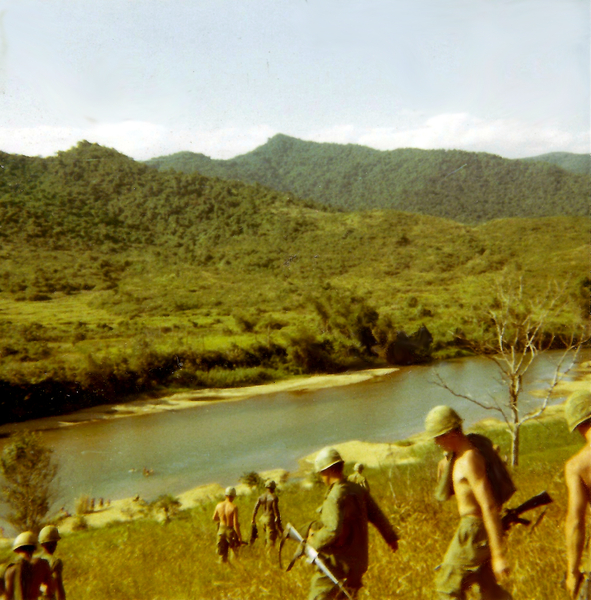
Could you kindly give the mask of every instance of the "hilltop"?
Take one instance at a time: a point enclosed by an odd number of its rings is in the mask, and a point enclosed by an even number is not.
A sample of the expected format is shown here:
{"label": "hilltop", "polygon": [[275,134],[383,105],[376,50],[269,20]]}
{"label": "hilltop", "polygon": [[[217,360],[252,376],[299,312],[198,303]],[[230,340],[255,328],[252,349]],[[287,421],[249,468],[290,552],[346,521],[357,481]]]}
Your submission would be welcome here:
{"label": "hilltop", "polygon": [[554,152],[523,159],[525,161],[546,162],[557,166],[571,172],[581,174],[591,174],[591,155],[587,154],[577,154],[565,152]]}
{"label": "hilltop", "polygon": [[228,160],[214,160],[201,154],[183,152],[146,161],[147,165],[163,171],[172,170],[260,184],[305,198],[310,198],[324,205],[343,210],[393,209],[442,217],[465,223],[478,223],[500,218],[588,215],[591,186],[588,175],[568,171],[555,164],[565,165],[568,161],[556,161],[539,157],[529,160],[508,160],[496,155],[455,150],[434,150],[404,149],[381,151],[358,145],[309,142],[279,134],[251,152]]}
{"label": "hilltop", "polygon": [[553,328],[564,331],[588,309],[589,219],[584,217],[510,218],[469,226],[441,218],[388,209],[345,213],[267,187],[194,174],[158,171],[107,148],[83,141],[75,148],[46,159],[0,154],[0,405],[5,423],[110,402],[147,393],[171,393],[188,389],[260,384],[297,374],[330,372],[386,366],[385,350],[398,331],[412,332],[425,324],[433,335],[434,356],[461,356],[465,337],[478,341],[485,330],[483,315],[495,300],[495,282],[519,279],[531,297],[543,296],[554,281],[566,286],[570,304]]}

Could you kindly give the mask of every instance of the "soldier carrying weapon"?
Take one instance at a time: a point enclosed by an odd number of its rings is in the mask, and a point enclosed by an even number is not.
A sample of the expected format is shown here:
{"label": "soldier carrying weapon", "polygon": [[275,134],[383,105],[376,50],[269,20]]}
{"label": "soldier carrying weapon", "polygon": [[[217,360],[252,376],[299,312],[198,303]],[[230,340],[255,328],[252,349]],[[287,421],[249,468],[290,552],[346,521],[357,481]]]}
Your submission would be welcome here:
{"label": "soldier carrying weapon", "polygon": [[567,461],[565,467],[565,478],[568,494],[568,505],[565,526],[565,532],[567,556],[567,565],[566,584],[568,592],[573,600],[587,600],[590,596],[590,589],[589,573],[583,574],[581,570],[581,565],[585,539],[585,529],[586,513],[591,500],[591,392],[586,390],[579,390],[570,395],[565,405],[565,416],[570,432],[578,431],[586,441],[585,446]]}
{"label": "soldier carrying weapon", "polygon": [[[462,420],[454,410],[446,406],[437,406],[428,413],[425,423],[427,432],[442,449],[449,453],[449,459],[442,470],[438,491],[438,498],[443,499],[455,493],[461,521],[439,568],[435,583],[436,591],[441,600],[453,598],[464,600],[469,589],[478,585],[480,599],[511,600],[512,596],[497,583],[497,578],[502,581],[507,577],[509,570],[503,545],[503,530],[500,514],[501,505],[516,490],[508,477],[506,493],[495,499],[489,473],[493,465],[501,469],[500,459],[487,438],[471,438],[462,432]],[[474,442],[482,442],[482,449],[478,448]],[[488,454],[490,463],[485,460],[484,450]],[[490,447],[490,452],[486,450],[485,441]]]}
{"label": "soldier carrying weapon", "polygon": [[283,530],[279,509],[277,496],[275,492],[276,484],[274,480],[268,480],[265,485],[267,491],[259,497],[255,505],[252,517],[252,525],[255,526],[257,513],[260,508],[262,513],[260,520],[265,534],[266,544],[269,549],[274,546],[279,533]]}
{"label": "soldier carrying weapon", "polygon": [[217,504],[213,516],[213,521],[218,523],[217,538],[217,543],[216,548],[220,563],[226,563],[228,560],[228,555],[229,549],[232,549],[236,558],[238,555],[238,549],[243,542],[242,541],[238,516],[238,509],[234,503],[234,499],[236,496],[236,491],[234,487],[228,487],[225,491],[225,500]]}
{"label": "soldier carrying weapon", "polygon": [[[327,494],[321,509],[321,526],[318,530],[310,532],[306,541],[316,553],[320,554],[334,577],[329,577],[322,569],[313,576],[308,600],[325,600],[345,597],[354,597],[362,585],[362,577],[368,567],[368,521],[375,526],[393,552],[398,549],[398,537],[388,520],[367,490],[357,484],[347,481],[343,472],[344,462],[339,453],[333,448],[325,448],[319,452],[315,460],[315,468],[328,488]],[[335,586],[335,577],[339,584]]]}

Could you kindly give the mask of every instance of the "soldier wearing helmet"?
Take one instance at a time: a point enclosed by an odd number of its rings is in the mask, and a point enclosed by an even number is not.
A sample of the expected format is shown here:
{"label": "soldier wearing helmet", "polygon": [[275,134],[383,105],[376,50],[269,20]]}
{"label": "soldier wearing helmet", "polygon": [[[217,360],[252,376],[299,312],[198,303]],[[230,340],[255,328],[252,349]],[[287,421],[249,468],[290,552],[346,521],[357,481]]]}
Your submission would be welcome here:
{"label": "soldier wearing helmet", "polygon": [[217,544],[216,548],[220,563],[226,563],[228,560],[228,553],[231,548],[236,558],[238,555],[238,550],[242,541],[238,516],[238,509],[234,502],[236,495],[236,491],[234,487],[228,487],[225,491],[225,500],[217,504],[213,516],[213,521],[218,523],[217,540]]}
{"label": "soldier wearing helmet", "polygon": [[62,574],[63,570],[63,565],[62,560],[54,555],[56,548],[61,537],[56,526],[50,525],[43,528],[39,534],[39,543],[43,549],[41,556],[49,563],[54,583],[54,593],[50,594],[47,589],[42,597],[45,600],[65,600],[66,596],[64,587]]}
{"label": "soldier wearing helmet", "polygon": [[368,491],[370,491],[369,484],[367,478],[363,475],[364,467],[363,463],[355,463],[353,470],[353,474],[349,475],[348,480],[354,483],[356,483],[364,488]]}
{"label": "soldier wearing helmet", "polygon": [[13,550],[17,557],[14,562],[8,565],[4,578],[6,600],[37,600],[41,594],[42,588],[48,589],[50,594],[54,592],[54,586],[49,563],[42,558],[32,556],[37,546],[37,536],[31,532],[23,532],[16,537],[13,544]]}
{"label": "soldier wearing helmet", "polygon": [[265,485],[266,491],[258,499],[255,505],[252,517],[252,525],[256,523],[257,511],[261,510],[260,522],[265,533],[265,538],[268,551],[274,546],[279,533],[283,530],[278,504],[278,498],[276,494],[276,483],[272,480],[268,480]]}
{"label": "soldier wearing helmet", "polygon": [[448,462],[450,482],[450,493],[456,496],[460,520],[459,525],[437,573],[435,585],[440,600],[453,598],[464,599],[467,591],[475,585],[479,586],[481,598],[493,598],[497,600],[510,600],[512,596],[497,583],[497,578],[503,582],[508,575],[508,566],[503,545],[503,533],[500,516],[500,507],[495,499],[487,471],[485,459],[462,430],[462,420],[454,410],[446,406],[437,406],[428,413],[425,423],[427,433],[451,458]]}
{"label": "soldier wearing helmet", "polygon": [[571,598],[577,598],[578,590],[585,586],[591,586],[591,582],[583,577],[581,570],[581,563],[585,539],[585,527],[586,515],[591,499],[591,391],[585,390],[579,390],[569,396],[565,405],[565,416],[570,432],[578,431],[586,442],[583,448],[566,462],[565,469],[565,479],[568,495],[568,504],[565,525],[565,532],[567,556],[567,566],[566,585]]}
{"label": "soldier wearing helmet", "polygon": [[[315,531],[311,531],[308,537],[308,543],[326,558],[335,576],[344,583],[351,595],[355,596],[362,585],[362,577],[368,567],[368,522],[373,523],[393,552],[398,549],[398,537],[388,520],[370,494],[366,489],[346,479],[343,472],[344,462],[338,451],[333,448],[325,448],[316,455],[315,468],[328,489],[321,509],[320,528]],[[339,598],[340,591],[327,576],[319,572],[312,577],[309,600],[327,600],[331,598]]]}

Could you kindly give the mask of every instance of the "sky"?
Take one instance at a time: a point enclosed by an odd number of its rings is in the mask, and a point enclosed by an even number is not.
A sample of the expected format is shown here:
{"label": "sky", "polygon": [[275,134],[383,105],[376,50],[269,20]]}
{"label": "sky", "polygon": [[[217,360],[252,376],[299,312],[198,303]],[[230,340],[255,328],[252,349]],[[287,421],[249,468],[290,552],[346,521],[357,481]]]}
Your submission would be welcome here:
{"label": "sky", "polygon": [[139,161],[180,151],[200,152],[213,158],[227,159],[253,150],[278,133],[309,141],[360,144],[384,151],[405,147],[483,151],[514,159],[558,151],[585,153],[590,152],[590,3],[586,0],[0,0],[0,151],[46,157],[76,145],[82,139],[111,147]]}

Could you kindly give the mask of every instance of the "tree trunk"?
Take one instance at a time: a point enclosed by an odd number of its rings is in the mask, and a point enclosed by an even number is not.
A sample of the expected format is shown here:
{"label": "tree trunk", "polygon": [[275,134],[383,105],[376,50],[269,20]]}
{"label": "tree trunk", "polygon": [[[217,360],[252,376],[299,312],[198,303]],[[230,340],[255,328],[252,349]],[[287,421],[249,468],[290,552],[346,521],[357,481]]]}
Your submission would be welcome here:
{"label": "tree trunk", "polygon": [[519,452],[520,430],[520,423],[516,423],[511,430],[512,443],[511,444],[511,466],[514,467],[518,466],[519,462]]}

